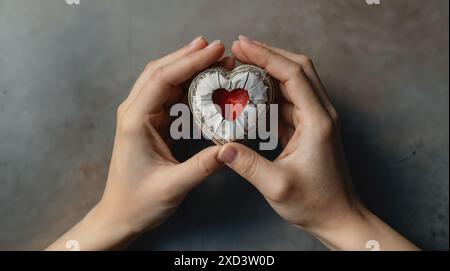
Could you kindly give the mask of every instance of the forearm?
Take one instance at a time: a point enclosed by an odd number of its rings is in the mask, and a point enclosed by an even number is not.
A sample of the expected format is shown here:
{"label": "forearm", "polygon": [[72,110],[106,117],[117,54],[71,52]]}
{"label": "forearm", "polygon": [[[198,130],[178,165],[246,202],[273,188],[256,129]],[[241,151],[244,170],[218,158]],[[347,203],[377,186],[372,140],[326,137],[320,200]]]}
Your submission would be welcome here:
{"label": "forearm", "polygon": [[372,250],[372,249],[384,251],[416,251],[420,249],[409,241],[372,213],[365,208],[361,208],[350,211],[345,217],[343,221],[325,229],[313,230],[310,232],[329,248],[333,250],[345,250],[349,251]]}
{"label": "forearm", "polygon": [[124,248],[133,240],[136,235],[131,228],[124,223],[119,223],[110,217],[97,205],[76,225],[66,233],[47,248],[48,251],[61,250],[78,250],[88,251],[109,250],[120,249]]}

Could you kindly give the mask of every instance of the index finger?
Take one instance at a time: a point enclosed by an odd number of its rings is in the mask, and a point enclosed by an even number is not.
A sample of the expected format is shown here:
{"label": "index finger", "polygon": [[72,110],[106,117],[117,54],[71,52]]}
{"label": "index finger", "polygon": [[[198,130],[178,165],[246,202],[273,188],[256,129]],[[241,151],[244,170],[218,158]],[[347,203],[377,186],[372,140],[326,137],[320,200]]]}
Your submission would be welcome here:
{"label": "index finger", "polygon": [[131,91],[127,99],[131,102],[136,98],[144,85],[153,72],[157,68],[168,64],[182,57],[192,53],[205,47],[209,44],[204,37],[200,36],[195,38],[192,42],[185,46],[157,60],[152,61],[148,63],[144,70],[138,78]]}
{"label": "index finger", "polygon": [[265,69],[270,74],[281,82],[282,86],[280,88],[284,95],[296,105],[300,109],[314,113],[324,112],[324,109],[313,88],[303,70],[301,65],[264,47],[257,44],[248,38],[240,36],[238,47],[248,60]]}
{"label": "index finger", "polygon": [[330,116],[334,119],[338,118],[337,117],[337,113],[331,101],[330,97],[326,91],[322,82],[312,62],[308,57],[301,55],[279,48],[271,46],[261,42],[256,41],[254,42],[270,50],[291,60],[300,64],[301,65],[315,90],[316,90],[319,97],[325,107],[329,112]]}
{"label": "index finger", "polygon": [[202,70],[207,68],[217,62],[222,56],[225,50],[223,44],[219,41],[214,41],[205,48],[186,56],[180,58],[175,61],[156,69],[147,81],[141,92],[136,100],[137,105],[144,110],[153,110],[157,109],[165,103],[170,95],[170,93],[177,90],[181,84]]}

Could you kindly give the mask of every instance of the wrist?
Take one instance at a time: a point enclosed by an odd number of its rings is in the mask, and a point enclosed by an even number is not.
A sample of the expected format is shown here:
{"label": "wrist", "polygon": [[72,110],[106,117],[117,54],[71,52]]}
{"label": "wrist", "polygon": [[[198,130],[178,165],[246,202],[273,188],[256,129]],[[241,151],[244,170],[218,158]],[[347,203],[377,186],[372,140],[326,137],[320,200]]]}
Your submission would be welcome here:
{"label": "wrist", "polygon": [[309,233],[313,235],[331,249],[336,250],[366,250],[366,243],[371,240],[376,240],[375,236],[371,233],[373,232],[372,225],[372,218],[373,214],[362,205],[358,203],[354,206],[346,208],[337,213],[334,218],[327,221],[327,223],[314,227],[304,229]]}
{"label": "wrist", "polygon": [[70,240],[76,240],[79,244],[80,250],[115,250],[124,248],[134,239],[137,234],[128,224],[119,220],[110,212],[99,203],[69,232],[69,236],[65,237],[64,243]]}
{"label": "wrist", "polygon": [[352,251],[369,250],[393,250],[397,251],[408,250],[419,250],[419,248],[410,242],[371,212],[360,204],[359,205],[346,211],[330,225],[320,228],[315,228],[309,232],[331,249],[336,250],[348,250]]}
{"label": "wrist", "polygon": [[82,222],[91,225],[95,229],[101,234],[107,235],[114,240],[114,243],[120,244],[127,243],[132,240],[142,232],[131,223],[127,220],[122,218],[121,213],[106,206],[105,206],[101,200],[85,217]]}
{"label": "wrist", "polygon": [[109,212],[105,212],[100,203],[99,203],[76,225],[48,247],[46,250],[84,250],[88,251],[105,250],[112,250],[124,248],[133,240],[136,234],[131,227],[114,219]]}

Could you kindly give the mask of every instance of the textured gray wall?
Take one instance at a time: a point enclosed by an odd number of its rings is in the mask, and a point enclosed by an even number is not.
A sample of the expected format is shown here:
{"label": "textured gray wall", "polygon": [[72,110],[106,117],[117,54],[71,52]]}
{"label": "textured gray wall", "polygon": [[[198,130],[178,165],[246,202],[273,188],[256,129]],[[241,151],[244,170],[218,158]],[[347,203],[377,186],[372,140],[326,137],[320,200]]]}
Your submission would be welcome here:
{"label": "textured gray wall", "polygon": [[[115,125],[115,108],[127,93],[146,62],[179,47],[201,33],[211,40],[218,38],[229,44],[241,33],[285,48],[312,56],[342,118],[348,157],[361,195],[370,208],[390,224],[424,249],[449,249],[449,49],[449,0],[382,0],[379,6],[368,6],[364,0],[297,0],[209,1],[82,0],[79,6],[69,6],[62,0],[0,0],[0,249],[41,249],[77,222],[100,197],[104,185]],[[326,249],[315,240],[284,222],[270,209],[259,194],[247,183],[227,169],[212,177],[192,193],[176,214],[158,229],[143,236],[133,245],[132,249],[232,249],[319,250]],[[204,147],[209,142],[182,142],[174,148],[180,158]]]}

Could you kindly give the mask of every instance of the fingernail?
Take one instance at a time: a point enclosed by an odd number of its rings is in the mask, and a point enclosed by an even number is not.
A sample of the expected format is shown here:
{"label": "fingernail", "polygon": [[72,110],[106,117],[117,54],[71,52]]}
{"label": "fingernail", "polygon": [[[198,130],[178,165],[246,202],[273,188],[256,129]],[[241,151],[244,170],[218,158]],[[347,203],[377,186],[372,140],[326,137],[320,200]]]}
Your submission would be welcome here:
{"label": "fingernail", "polygon": [[235,40],[236,41],[233,41],[232,45],[234,45],[238,44],[239,41]]}
{"label": "fingernail", "polygon": [[218,159],[223,162],[227,164],[229,164],[233,162],[237,156],[237,151],[234,147],[230,146],[223,146],[218,155]]}
{"label": "fingernail", "polygon": [[204,40],[203,36],[200,36],[191,41],[191,44],[190,42],[189,47],[193,48],[194,47],[195,47],[201,43],[201,40],[202,42]]}
{"label": "fingernail", "polygon": [[216,46],[220,45],[223,43],[219,40],[216,40],[212,42],[205,48],[207,49],[212,48]]}
{"label": "fingernail", "polygon": [[250,44],[254,44],[253,40],[243,35],[239,35],[239,40],[243,40],[242,41]]}

